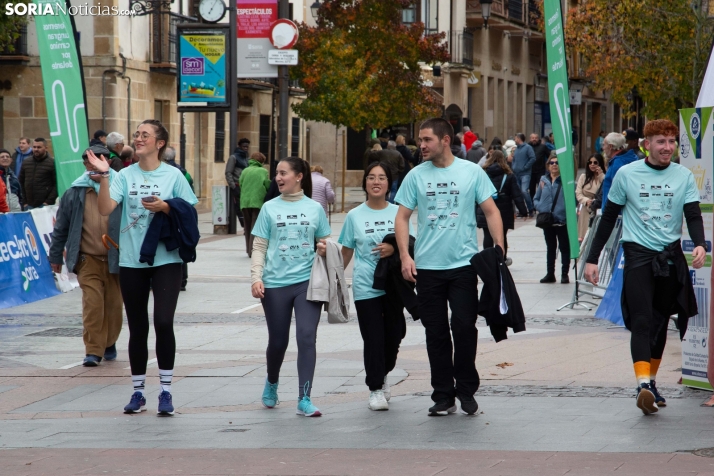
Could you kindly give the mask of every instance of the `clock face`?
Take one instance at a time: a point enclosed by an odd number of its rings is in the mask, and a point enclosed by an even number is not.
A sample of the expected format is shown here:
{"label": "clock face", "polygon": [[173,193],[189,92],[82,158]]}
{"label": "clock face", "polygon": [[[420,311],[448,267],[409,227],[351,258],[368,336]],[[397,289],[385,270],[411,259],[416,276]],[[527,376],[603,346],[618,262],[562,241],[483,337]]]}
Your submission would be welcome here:
{"label": "clock face", "polygon": [[204,20],[208,22],[216,22],[222,19],[225,13],[226,9],[225,5],[224,0],[201,0],[199,7],[199,13]]}

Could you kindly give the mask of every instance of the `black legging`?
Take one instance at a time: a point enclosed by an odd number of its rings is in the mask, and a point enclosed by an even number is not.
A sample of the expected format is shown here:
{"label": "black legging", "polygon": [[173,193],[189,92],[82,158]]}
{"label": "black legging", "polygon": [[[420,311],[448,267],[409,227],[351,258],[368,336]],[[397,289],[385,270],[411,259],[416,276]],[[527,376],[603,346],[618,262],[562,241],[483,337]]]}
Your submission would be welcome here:
{"label": "black legging", "polygon": [[543,229],[547,250],[547,272],[550,276],[555,274],[555,269],[556,249],[559,248],[561,256],[561,275],[568,275],[569,271],[570,257],[570,248],[567,227],[563,225],[561,226],[554,226]]}
{"label": "black legging", "polygon": [[158,367],[163,370],[173,370],[174,366],[176,344],[173,327],[174,315],[181,286],[182,272],[180,262],[155,267],[141,268],[120,267],[120,285],[127,316],[130,335],[128,351],[132,375],[146,375],[148,355],[149,316],[148,310],[149,292],[153,291],[154,301],[154,326],[156,337],[156,352]]}
{"label": "black legging", "polygon": [[665,348],[669,318],[673,313],[677,295],[681,286],[677,283],[675,266],[670,265],[670,277],[654,277],[651,265],[645,265],[632,269],[626,269],[623,291],[627,297],[627,308],[630,322],[631,338],[631,351],[633,362],[648,362],[652,359],[661,359]]}
{"label": "black legging", "polygon": [[[483,249],[494,247],[494,242],[493,238],[490,233],[488,227],[483,228],[484,235],[483,244]],[[505,246],[504,255],[504,260],[507,255],[508,246],[507,241],[507,235],[508,229],[504,227],[503,232],[504,248]]]}

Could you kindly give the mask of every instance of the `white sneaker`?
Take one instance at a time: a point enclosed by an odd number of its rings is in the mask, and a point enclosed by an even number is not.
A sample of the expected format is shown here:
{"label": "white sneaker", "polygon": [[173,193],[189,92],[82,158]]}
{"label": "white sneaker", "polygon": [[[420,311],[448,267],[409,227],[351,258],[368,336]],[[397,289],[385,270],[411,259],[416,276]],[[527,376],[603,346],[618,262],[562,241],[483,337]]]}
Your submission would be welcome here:
{"label": "white sneaker", "polygon": [[374,411],[383,411],[388,410],[388,403],[386,399],[382,390],[378,390],[370,392],[368,408]]}
{"label": "white sneaker", "polygon": [[390,386],[388,382],[388,377],[385,375],[383,384],[382,389],[382,391],[386,400],[386,401],[390,401],[391,397],[391,391]]}

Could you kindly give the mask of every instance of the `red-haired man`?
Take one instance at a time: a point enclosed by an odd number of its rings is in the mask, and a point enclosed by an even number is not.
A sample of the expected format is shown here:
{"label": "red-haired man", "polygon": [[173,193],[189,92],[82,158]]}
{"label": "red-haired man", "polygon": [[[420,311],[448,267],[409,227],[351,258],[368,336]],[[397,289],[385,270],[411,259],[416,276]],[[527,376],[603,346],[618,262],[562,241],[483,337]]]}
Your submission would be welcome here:
{"label": "red-haired man", "polygon": [[585,278],[595,285],[598,281],[598,258],[613,229],[619,213],[623,216],[623,233],[621,241],[624,252],[625,262],[622,298],[622,311],[626,326],[631,332],[631,350],[638,387],[637,405],[645,415],[656,412],[667,403],[655,386],[656,374],[661,361],[666,341],[669,316],[677,313],[680,317],[679,325],[682,337],[687,327],[686,319],[698,313],[687,262],[681,246],[682,222],[684,216],[694,247],[692,254],[692,267],[699,268],[704,264],[707,246],[699,203],[699,192],[690,170],[671,161],[678,135],[678,128],[670,120],[653,120],[644,127],[645,146],[650,152],[650,157],[623,166],[615,177],[608,195],[608,203],[597,231],[585,268]]}

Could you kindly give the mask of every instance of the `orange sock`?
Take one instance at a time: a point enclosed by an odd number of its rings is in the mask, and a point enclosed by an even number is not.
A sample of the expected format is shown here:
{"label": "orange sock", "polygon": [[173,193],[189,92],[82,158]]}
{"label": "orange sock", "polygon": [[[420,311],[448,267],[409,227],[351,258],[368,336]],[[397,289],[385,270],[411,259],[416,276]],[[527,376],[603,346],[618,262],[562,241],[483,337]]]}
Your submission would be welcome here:
{"label": "orange sock", "polygon": [[656,375],[660,366],[661,362],[662,359],[652,359],[654,358],[650,359],[650,380],[656,380]]}
{"label": "orange sock", "polygon": [[649,384],[650,380],[650,376],[651,368],[650,362],[640,361],[634,363],[634,369],[638,385],[645,383]]}

